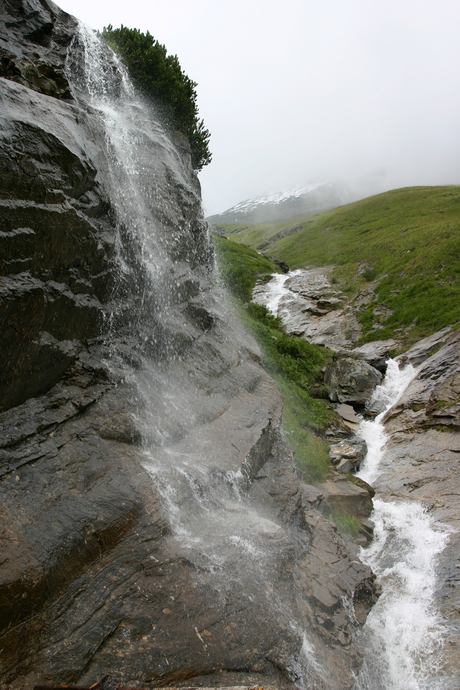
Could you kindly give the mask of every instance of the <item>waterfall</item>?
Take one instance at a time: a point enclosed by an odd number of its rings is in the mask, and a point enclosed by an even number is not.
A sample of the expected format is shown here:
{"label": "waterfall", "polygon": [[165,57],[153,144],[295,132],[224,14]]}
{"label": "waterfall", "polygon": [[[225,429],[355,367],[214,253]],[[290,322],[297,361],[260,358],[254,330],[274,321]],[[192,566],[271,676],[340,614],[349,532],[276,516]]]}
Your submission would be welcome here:
{"label": "waterfall", "polygon": [[[248,473],[257,474],[258,464],[249,442],[242,466],[233,471],[227,457],[220,458],[212,443],[220,443],[219,420],[234,413],[217,386],[215,392],[200,384],[202,362],[182,365],[181,343],[200,343],[200,337],[182,314],[190,294],[194,297],[201,295],[196,273],[190,271],[200,261],[205,266],[207,234],[202,241],[188,221],[189,209],[200,203],[191,172],[148,106],[137,96],[122,65],[98,37],[82,25],[67,64],[68,78],[86,102],[88,116],[93,118],[104,134],[105,149],[99,153],[99,168],[104,171],[104,182],[116,215],[119,285],[114,288],[123,294],[127,281],[136,281],[124,314],[111,316],[112,321],[127,319],[126,336],[140,340],[141,368],[125,366],[124,380],[135,385],[139,408],[132,410],[142,434],[142,463],[149,473],[167,511],[173,550],[194,567],[194,576],[201,587],[215,593],[214,606],[225,611],[234,607],[253,610],[252,616],[279,630],[278,638],[295,650],[291,657],[278,663],[300,688],[310,687],[323,673],[299,612],[290,569],[285,573],[283,568],[293,560],[294,548],[286,532],[270,516],[255,508],[245,495]],[[238,381],[232,383],[242,417],[231,422],[240,428],[260,429],[261,451],[268,455],[264,434],[275,434],[270,425],[265,429],[267,410],[256,391],[261,374],[256,359],[251,353],[245,365],[240,352],[247,350],[246,343],[236,355],[227,355],[233,366],[253,367],[251,390],[238,392]],[[229,365],[220,363],[221,353],[204,345],[201,359],[216,367],[216,375],[225,379]],[[180,337],[159,346],[157,334],[170,319]],[[172,198],[179,188],[182,204],[188,204],[183,218],[174,217]],[[153,359],[146,342],[157,340]],[[242,455],[242,451],[229,439],[224,440]],[[229,338],[222,328],[219,343]],[[189,230],[193,235],[193,242],[186,242]],[[206,652],[206,642],[195,628]]]}
{"label": "waterfall", "polygon": [[[378,577],[383,593],[372,610],[360,635],[365,647],[365,660],[354,690],[440,690],[448,687],[445,680],[438,677],[440,653],[443,645],[443,624],[433,602],[436,589],[436,556],[442,552],[447,543],[449,531],[447,527],[434,521],[417,501],[392,502],[379,499],[377,495],[372,516],[375,526],[373,543],[366,549],[361,549],[360,558],[371,567]],[[371,403],[380,403],[384,408],[374,421],[362,420],[358,433],[368,443],[368,454],[358,476],[370,483],[378,477],[387,439],[382,419],[389,408],[394,405],[416,373],[411,364],[401,371],[396,361],[390,359],[385,380],[375,391]]]}
{"label": "waterfall", "polygon": [[[197,281],[193,271],[197,264],[210,264],[212,248],[207,226],[203,221],[198,179],[192,169],[190,152],[180,139],[176,145],[173,140],[176,135],[167,131],[153,105],[135,91],[124,66],[113,52],[94,31],[79,22],[79,30],[68,52],[66,71],[69,80],[81,101],[86,102],[86,116],[90,122],[87,137],[95,139],[94,156],[113,210],[116,224],[116,260],[118,264],[118,279],[113,296],[123,303],[122,308],[108,314],[107,330],[125,327],[126,335],[144,343],[144,352],[163,358],[177,355],[180,344],[192,341],[191,327],[183,318],[178,326],[175,307],[197,291]],[[181,200],[181,211],[178,215],[178,189]]]}

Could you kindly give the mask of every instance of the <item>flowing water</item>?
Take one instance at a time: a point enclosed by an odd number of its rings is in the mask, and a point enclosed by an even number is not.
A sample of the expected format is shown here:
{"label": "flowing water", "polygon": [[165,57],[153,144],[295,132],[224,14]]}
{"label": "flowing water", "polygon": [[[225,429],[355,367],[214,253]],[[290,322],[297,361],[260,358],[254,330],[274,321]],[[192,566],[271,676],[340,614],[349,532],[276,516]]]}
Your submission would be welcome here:
{"label": "flowing water", "polygon": [[[439,667],[444,637],[443,623],[433,604],[437,588],[436,571],[436,558],[448,544],[449,528],[434,521],[416,501],[404,501],[394,502],[380,499],[376,494],[372,518],[375,526],[373,543],[367,548],[360,551],[360,558],[377,574],[383,593],[372,610],[360,635],[365,648],[365,660],[355,685],[355,690],[442,690],[450,687],[448,679],[439,676]],[[417,372],[411,365],[401,369],[395,360],[389,360],[385,380],[375,391],[369,404],[382,411],[374,420],[362,419],[358,435],[366,440],[368,452],[358,476],[372,485],[381,474],[387,437],[383,420],[386,413],[398,400]],[[290,291],[284,286],[291,274],[275,275],[269,283],[255,290],[254,300],[265,305],[275,315],[287,317],[282,311],[289,311]]]}
{"label": "flowing water", "polygon": [[[383,501],[376,494],[372,519],[375,525],[373,543],[360,553],[361,560],[369,565],[377,575],[382,588],[382,595],[370,613],[361,635],[366,651],[365,660],[354,690],[440,690],[448,687],[445,680],[438,677],[444,630],[442,621],[433,603],[436,591],[436,558],[447,545],[449,530],[441,524],[435,522],[417,501]],[[384,410],[373,421],[362,420],[358,434],[368,443],[368,453],[358,476],[372,484],[378,477],[387,439],[382,419],[389,408],[393,406],[417,372],[410,365],[400,371],[396,361],[390,359],[385,380],[376,390],[371,403],[380,403]]]}
{"label": "flowing water", "polygon": [[[141,411],[133,411],[143,435],[143,463],[161,495],[168,514],[175,549],[195,567],[196,577],[216,594],[215,605],[228,608],[232,599],[238,607],[253,609],[252,620],[269,621],[296,641],[293,646],[296,650],[285,670],[302,689],[323,673],[314,658],[314,649],[296,611],[295,591],[286,587],[282,566],[292,558],[293,547],[284,530],[252,506],[243,496],[244,477],[241,472],[215,471],[210,465],[213,454],[212,439],[205,445],[200,438],[204,418],[219,415],[209,407],[215,399],[203,392],[198,400],[196,388],[173,362],[181,357],[173,342],[168,351],[163,347],[157,358],[149,361],[144,357],[142,371],[127,370],[125,378],[136,386],[138,397],[144,402]],[[164,216],[173,215],[171,196],[173,186],[179,187],[185,201],[198,197],[184,163],[152,112],[136,95],[123,67],[94,33],[81,25],[77,45],[68,55],[80,53],[84,58],[69,59],[66,74],[88,104],[88,112],[103,133],[105,147],[98,160],[116,217],[118,233],[117,259],[121,284],[128,280],[133,263],[141,277],[135,287],[140,296],[127,315],[134,336],[144,327],[146,341],[153,320],[164,322],[174,317],[174,304],[169,296],[179,284],[171,286],[171,274],[180,269],[184,274],[199,259],[191,243],[186,255],[176,259],[173,232],[182,237],[187,230],[173,219],[165,223]],[[165,169],[174,173],[174,180],[165,175]],[[181,322],[179,327],[185,332],[188,324]]]}
{"label": "flowing water", "polygon": [[[177,429],[168,430],[168,418],[182,410],[182,434],[196,425],[201,411],[183,381],[175,387],[166,369],[158,368],[143,372],[136,380],[141,397],[152,405],[140,421],[145,433],[144,462],[166,504],[178,549],[212,578],[216,573],[223,607],[229,596],[237,594],[245,605],[265,610],[299,640],[298,650],[287,669],[299,688],[307,688],[326,675],[315,659],[315,650],[304,627],[296,621],[295,592],[288,593],[286,585],[278,586],[274,572],[291,547],[286,534],[277,524],[251,507],[240,494],[241,477],[228,472],[212,477],[201,455],[194,458],[188,452],[170,444]],[[176,263],[169,261],[175,239],[158,232],[158,207],[167,213],[172,185],[179,184],[193,196],[183,162],[161,126],[137,98],[123,68],[93,33],[82,27],[79,39],[85,58],[82,70],[80,63],[68,63],[68,73],[76,87],[85,92],[91,116],[100,122],[107,148],[101,153],[101,163],[119,224],[118,257],[121,282],[128,273],[128,252],[133,251],[142,279],[138,283],[139,301],[131,317],[132,324],[152,311],[157,320],[169,318],[170,273],[176,271]],[[356,683],[356,690],[417,690],[443,687],[432,680],[444,630],[431,603],[435,587],[435,558],[444,547],[448,536],[442,526],[436,525],[417,503],[388,503],[377,498],[374,511],[375,539],[370,548],[362,551],[362,559],[374,569],[382,584],[383,594],[369,617],[363,635],[367,659]],[[371,482],[379,475],[379,460],[384,450],[385,436],[381,415],[373,422],[363,422],[360,432],[368,441],[369,453],[361,477]],[[395,362],[390,362],[386,382],[376,393],[389,408],[414,374],[409,368],[400,372]],[[278,276],[267,306],[277,312],[287,276]],[[164,160],[176,179],[164,179]],[[159,414],[163,419],[162,431],[153,423]],[[193,247],[183,261],[194,263]],[[186,221],[179,232],[187,232]],[[151,157],[152,146],[159,154]]]}

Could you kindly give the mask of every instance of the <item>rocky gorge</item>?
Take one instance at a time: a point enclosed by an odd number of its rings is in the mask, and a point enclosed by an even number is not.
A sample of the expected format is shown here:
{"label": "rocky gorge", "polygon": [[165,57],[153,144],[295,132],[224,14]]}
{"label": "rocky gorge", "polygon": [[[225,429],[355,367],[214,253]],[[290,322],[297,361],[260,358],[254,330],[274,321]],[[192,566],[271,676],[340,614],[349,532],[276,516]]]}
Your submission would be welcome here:
{"label": "rocky gorge", "polygon": [[[27,689],[39,683],[92,685],[107,673],[128,687],[197,685],[340,689],[352,687],[363,660],[363,644],[357,635],[379,594],[371,568],[358,559],[356,546],[345,542],[327,517],[324,492],[299,480],[290,448],[280,433],[281,399],[272,380],[261,367],[259,348],[228,310],[213,264],[213,252],[201,206],[199,182],[192,168],[189,145],[160,121],[153,106],[136,93],[118,60],[98,38],[48,0],[0,0],[0,207],[1,221],[0,332],[2,359],[0,378],[0,683],[2,688]],[[343,482],[361,503],[364,521],[372,509],[368,487]]]}
{"label": "rocky gorge", "polygon": [[[323,269],[314,267],[274,276],[269,283],[256,286],[253,299],[281,317],[287,332],[335,350],[334,360],[324,375],[337,411],[353,435],[341,440],[332,436],[330,456],[339,472],[354,472],[375,488],[373,520],[376,541],[385,543],[378,559],[361,552],[361,557],[376,569],[380,558],[380,579],[384,592],[364,631],[364,635],[375,640],[367,648],[369,657],[357,681],[357,688],[460,688],[459,529],[460,474],[458,462],[459,442],[459,421],[460,331],[448,327],[414,344],[392,363],[393,377],[399,368],[408,372],[398,394],[392,392],[388,399],[376,389],[387,367],[390,352],[399,346],[395,340],[369,342],[359,347],[360,327],[357,316],[373,285],[349,301],[329,280],[330,267]],[[362,421],[356,413],[364,412],[367,421]],[[385,407],[390,397],[397,402]],[[377,543],[368,552],[379,548]]]}

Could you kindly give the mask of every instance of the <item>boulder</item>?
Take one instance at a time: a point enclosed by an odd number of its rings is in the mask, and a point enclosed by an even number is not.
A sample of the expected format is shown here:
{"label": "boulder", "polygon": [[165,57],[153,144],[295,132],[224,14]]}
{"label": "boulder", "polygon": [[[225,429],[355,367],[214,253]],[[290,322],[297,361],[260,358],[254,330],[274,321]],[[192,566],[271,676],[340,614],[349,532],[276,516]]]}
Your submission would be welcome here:
{"label": "boulder", "polygon": [[358,359],[362,359],[375,368],[384,373],[386,369],[386,362],[389,356],[390,351],[397,347],[397,342],[391,338],[383,341],[374,341],[363,345],[357,348],[352,349],[349,354],[353,357]]}
{"label": "boulder", "polygon": [[330,481],[319,484],[319,487],[324,495],[324,497],[321,509],[324,515],[337,515],[344,516],[353,515],[358,518],[369,518],[372,512],[373,507],[372,500],[372,493],[365,487],[359,484],[343,480],[334,482]]}
{"label": "boulder", "polygon": [[364,440],[356,436],[350,439],[343,440],[336,444],[331,445],[329,453],[332,462],[338,471],[346,473],[350,472],[354,472],[358,470],[367,453],[367,445]]}
{"label": "boulder", "polygon": [[380,384],[382,379],[382,374],[376,369],[364,361],[354,359],[350,357],[344,357],[332,362],[327,368],[324,379],[326,384],[331,387],[330,399],[335,402],[353,402],[359,405],[364,405],[370,398],[376,386]]}

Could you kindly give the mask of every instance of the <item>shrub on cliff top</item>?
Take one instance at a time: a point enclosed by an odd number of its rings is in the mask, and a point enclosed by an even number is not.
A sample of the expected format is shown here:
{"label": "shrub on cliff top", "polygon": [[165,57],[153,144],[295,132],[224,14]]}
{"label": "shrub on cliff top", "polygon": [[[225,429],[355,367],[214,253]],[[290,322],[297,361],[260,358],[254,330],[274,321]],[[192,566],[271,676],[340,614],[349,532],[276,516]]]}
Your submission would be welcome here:
{"label": "shrub on cliff top", "polygon": [[114,30],[111,24],[103,29],[103,38],[110,47],[116,51],[126,66],[134,83],[148,95],[153,97],[160,106],[163,115],[173,128],[181,132],[188,138],[191,147],[193,168],[199,170],[212,161],[209,146],[210,132],[204,127],[204,121],[199,119],[197,103],[196,84],[182,71],[177,55],[168,55],[165,46],[159,43],[149,32],[145,34],[137,29],[130,29],[122,25]]}

